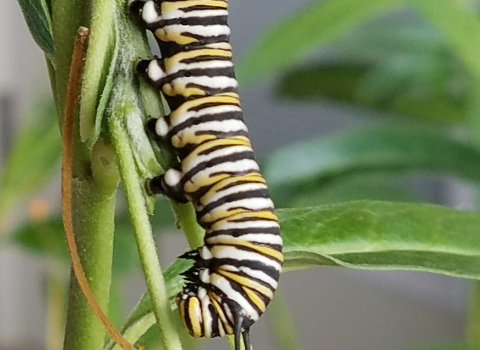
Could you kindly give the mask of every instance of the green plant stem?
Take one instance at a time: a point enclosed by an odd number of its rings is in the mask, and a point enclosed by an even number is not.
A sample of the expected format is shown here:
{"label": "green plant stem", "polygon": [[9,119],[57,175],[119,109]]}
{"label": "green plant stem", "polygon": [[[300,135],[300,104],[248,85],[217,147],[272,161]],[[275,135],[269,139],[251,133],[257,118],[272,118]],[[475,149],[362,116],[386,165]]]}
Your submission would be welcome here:
{"label": "green plant stem", "polygon": [[[232,350],[236,349],[235,348],[234,337],[232,335],[228,335],[226,338],[229,345]],[[241,341],[240,346],[241,350],[245,350],[245,346],[243,342],[244,341]],[[252,346],[250,350],[253,350],[253,346]]]}
{"label": "green plant stem", "polygon": [[276,291],[275,296],[269,306],[267,315],[273,332],[276,339],[276,349],[281,350],[295,350],[300,349],[297,338],[292,316],[289,310],[285,296],[281,288]]}
{"label": "green plant stem", "polygon": [[[99,305],[103,310],[107,310],[109,298],[113,248],[115,197],[115,191],[109,186],[109,191],[105,191],[98,183],[91,178],[77,177],[74,174],[72,184],[72,209],[74,230],[78,250],[86,277]],[[67,317],[64,346],[64,350],[91,350],[102,349],[104,343],[105,333],[104,329],[90,308],[77,282],[73,272],[71,272]]]}
{"label": "green plant stem", "polygon": [[137,177],[135,165],[132,153],[129,144],[129,138],[122,121],[122,116],[129,112],[125,109],[115,110],[114,106],[112,114],[113,117],[109,118],[109,128],[112,134],[112,140],[117,153],[122,180],[134,230],[135,237],[146,281],[147,287],[151,300],[152,306],[164,345],[166,350],[175,350],[182,349],[180,338],[176,329],[169,303],[167,290],[160,265],[159,265],[156,247],[143,196],[141,187]]}
{"label": "green plant stem", "polygon": [[57,272],[63,270],[58,268],[53,260],[49,265],[47,275],[47,302],[46,331],[45,348],[51,350],[61,350],[62,348],[63,329],[64,319],[64,311],[63,306],[65,301],[64,292],[64,282]]}
{"label": "green plant stem", "polygon": [[[122,332],[126,339],[132,343],[134,343],[150,329],[155,322],[155,315],[151,312],[150,312]],[[105,346],[104,350],[122,350],[119,345],[111,341]]]}
{"label": "green plant stem", "polygon": [[203,240],[204,236],[204,229],[197,223],[195,211],[191,203],[185,204],[180,204],[171,200],[171,204],[177,219],[178,223],[184,231],[188,242],[191,249],[195,249],[203,246],[204,242]]}
{"label": "green plant stem", "polygon": [[471,283],[469,297],[467,318],[466,337],[468,343],[473,346],[480,346],[480,281],[475,281]]}

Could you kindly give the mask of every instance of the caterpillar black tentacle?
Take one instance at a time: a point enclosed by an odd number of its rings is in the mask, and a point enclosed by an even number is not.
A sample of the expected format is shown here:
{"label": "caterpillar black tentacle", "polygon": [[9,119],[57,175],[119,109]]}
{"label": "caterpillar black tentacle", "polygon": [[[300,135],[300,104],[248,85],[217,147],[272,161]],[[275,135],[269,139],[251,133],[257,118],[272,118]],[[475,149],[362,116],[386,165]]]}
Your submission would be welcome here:
{"label": "caterpillar black tentacle", "polygon": [[138,0],[131,5],[130,11],[140,24],[155,34],[162,56],[149,61],[141,60],[137,66],[138,73],[154,86],[161,90],[172,112],[167,116],[148,123],[148,129],[154,131],[158,141],[168,143],[176,152],[180,161],[179,166],[151,180],[148,187],[151,193],[160,193],[180,202],[189,201],[194,205],[198,222],[206,231],[203,247],[186,253],[180,257],[194,260],[194,266],[183,274],[187,283],[177,297],[177,304],[182,322],[193,337],[217,337],[232,333],[235,337],[235,349],[239,350],[242,337],[246,348],[250,349],[249,328],[265,311],[277,287],[283,261],[282,246],[278,223],[265,181],[255,160],[240,105],[229,40],[228,13],[228,0]]}

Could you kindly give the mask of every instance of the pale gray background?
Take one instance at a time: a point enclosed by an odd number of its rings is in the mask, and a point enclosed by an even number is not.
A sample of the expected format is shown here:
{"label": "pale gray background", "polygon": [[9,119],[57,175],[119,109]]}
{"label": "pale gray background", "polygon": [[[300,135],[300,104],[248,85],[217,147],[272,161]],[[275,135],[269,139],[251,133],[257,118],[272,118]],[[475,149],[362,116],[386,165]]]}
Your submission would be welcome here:
{"label": "pale gray background", "polygon": [[[465,320],[465,300],[467,285],[463,280],[422,273],[391,272],[387,273],[366,272],[329,268],[284,274],[282,281],[295,322],[302,349],[345,350],[393,350],[404,346],[421,345],[461,339]],[[246,120],[259,157],[281,145],[317,135],[368,123],[368,111],[357,111],[345,106],[321,104],[296,104],[272,99],[270,80],[254,87],[241,90]],[[0,5],[0,157],[10,142],[11,130],[17,128],[32,98],[49,90],[42,54],[30,38],[15,0],[1,0]],[[42,275],[46,262],[38,257],[27,254],[16,248],[0,246],[0,349],[42,349],[45,329],[44,280]],[[232,41],[237,59],[260,33],[282,16],[304,5],[308,0],[285,1],[273,0],[234,0],[229,3],[231,10]],[[453,205],[458,204],[467,207],[470,202],[467,187],[458,184],[440,185],[434,183],[432,187],[435,196]],[[276,348],[269,336],[267,320],[263,318],[253,330],[253,339],[256,350],[271,350]],[[168,235],[161,243],[162,260],[170,261],[184,249],[184,242]],[[134,277],[124,286],[131,306],[143,290],[140,277]],[[203,349],[227,349],[226,344],[221,340],[204,341]],[[59,189],[54,183],[47,193],[53,202],[58,201]],[[15,219],[20,220],[25,214],[24,206],[20,206]]]}

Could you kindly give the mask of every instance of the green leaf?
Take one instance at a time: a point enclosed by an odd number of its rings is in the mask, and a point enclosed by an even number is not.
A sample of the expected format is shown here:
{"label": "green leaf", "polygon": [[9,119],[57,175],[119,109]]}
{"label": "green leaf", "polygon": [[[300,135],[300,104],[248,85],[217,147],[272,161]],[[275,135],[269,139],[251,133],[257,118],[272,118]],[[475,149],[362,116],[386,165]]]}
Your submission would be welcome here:
{"label": "green leaf", "polygon": [[2,215],[22,199],[28,195],[36,191],[49,180],[54,171],[59,169],[58,165],[61,151],[60,134],[57,121],[55,117],[55,110],[51,101],[37,101],[32,109],[32,114],[27,123],[22,127],[14,138],[15,142],[7,155],[5,165],[0,176],[0,190],[2,194],[0,197],[0,215]]}
{"label": "green leaf", "polygon": [[442,58],[442,60],[453,60],[455,55],[448,43],[437,29],[429,23],[414,16],[398,13],[397,16],[382,16],[357,27],[356,29],[341,37],[327,47],[334,55],[357,60],[366,60],[369,62],[377,62],[401,56],[408,56],[427,55]]}
{"label": "green leaf", "polygon": [[470,78],[465,68],[459,64],[454,52],[439,32],[432,26],[424,22],[408,20],[393,21],[389,18],[374,21],[362,26],[353,32],[341,38],[327,48],[330,58],[321,60],[306,67],[296,68],[287,72],[277,86],[280,95],[298,99],[315,100],[322,97],[335,99],[370,107],[393,114],[429,120],[448,121],[465,121]]}
{"label": "green leaf", "polygon": [[54,51],[53,46],[53,40],[51,30],[51,23],[50,14],[48,8],[49,2],[48,4],[39,0],[17,0],[20,6],[26,22],[32,36],[34,40],[43,52],[53,61],[53,55]]}
{"label": "green leaf", "polygon": [[66,263],[70,260],[66,246],[62,220],[58,215],[57,217],[50,217],[40,222],[28,221],[16,229],[9,238],[10,242],[16,244],[29,251],[58,259]]}
{"label": "green leaf", "polygon": [[[358,201],[312,208],[292,209],[280,209],[276,211],[279,218],[284,245],[285,261],[283,270],[288,271],[321,266],[340,266],[361,269],[390,270],[414,270],[431,272],[466,278],[480,278],[478,267],[480,260],[480,213],[464,212],[440,206],[421,204],[412,204],[369,201]],[[155,321],[151,313],[151,305],[147,292],[130,315],[122,328],[122,332],[132,343],[146,332]],[[182,285],[182,279],[179,274],[191,266],[191,262],[179,258],[164,274],[172,309],[176,307],[174,299]],[[111,341],[105,349],[113,349],[114,345]]]}
{"label": "green leaf", "polygon": [[237,66],[237,75],[242,84],[250,83],[259,78],[282,70],[310,50],[329,41],[347,30],[352,28],[366,19],[384,11],[394,8],[404,2],[399,0],[346,0],[342,1],[329,0],[325,1],[318,1],[279,22],[252,47],[247,55]]}
{"label": "green leaf", "polygon": [[421,172],[431,174],[448,174],[472,181],[480,181],[480,151],[471,145],[458,141],[451,137],[424,128],[391,126],[356,130],[301,143],[279,150],[265,160],[262,165],[263,172],[272,190],[274,200],[284,202],[299,192],[301,188],[308,189],[318,188],[355,176],[362,174],[382,173],[397,176],[402,173]]}
{"label": "green leaf", "polygon": [[472,75],[478,79],[480,78],[480,63],[478,59],[480,55],[480,25],[477,14],[462,6],[460,2],[453,0],[424,0],[420,1],[414,0],[409,0],[408,3],[423,16],[439,29],[452,47],[452,51],[456,53],[460,59],[469,70]]}
{"label": "green leaf", "polygon": [[355,96],[358,90],[358,87],[363,78],[372,68],[370,64],[361,62],[355,63],[340,63],[319,62],[321,63],[300,68],[294,68],[285,72],[276,86],[277,94],[281,97],[286,97],[301,100],[309,100],[318,101],[318,99],[324,97],[344,101],[361,103],[361,101],[356,101]]}
{"label": "green leaf", "polygon": [[365,63],[328,63],[321,63],[291,70],[284,75],[276,87],[278,96],[299,100],[318,101],[323,98],[331,99],[376,109],[390,114],[431,121],[461,122],[466,120],[467,106],[468,101],[463,89],[457,89],[461,86],[468,87],[467,77],[450,71],[450,67],[445,66],[443,62],[417,56],[408,58],[402,57],[401,65],[396,59],[381,65],[369,65]]}
{"label": "green leaf", "polygon": [[478,268],[480,261],[480,214],[472,212],[464,212],[440,206],[424,204],[410,204],[368,201],[360,201],[313,208],[291,209],[278,210],[282,235],[284,240],[285,270],[291,270],[324,265],[339,266],[363,269],[390,270],[413,270],[439,273],[452,276],[479,279],[480,275]]}
{"label": "green leaf", "polygon": [[399,114],[425,120],[452,121],[462,122],[466,119],[468,96],[464,91],[470,86],[469,78],[465,73],[458,69],[454,62],[444,60],[439,57],[424,55],[412,55],[412,56],[394,58],[369,70],[359,82],[354,99],[364,105],[376,107],[381,110],[394,114]]}
{"label": "green leaf", "polygon": [[[364,199],[403,202],[425,202],[426,199],[414,193],[412,189],[390,177],[380,174],[364,174],[357,176],[353,176],[338,182],[334,181],[330,184],[316,188],[300,188],[296,195],[289,198],[288,203],[281,202],[276,204],[283,207],[306,207],[345,202]],[[270,191],[273,198],[277,197],[281,198],[280,188],[277,186]]]}

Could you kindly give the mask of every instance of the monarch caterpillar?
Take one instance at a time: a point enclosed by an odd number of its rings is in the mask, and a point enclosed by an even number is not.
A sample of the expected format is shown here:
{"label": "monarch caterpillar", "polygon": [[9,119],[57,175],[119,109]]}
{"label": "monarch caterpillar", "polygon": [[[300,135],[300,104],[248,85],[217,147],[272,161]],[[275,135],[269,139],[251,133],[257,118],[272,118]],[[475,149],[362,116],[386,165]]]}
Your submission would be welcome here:
{"label": "monarch caterpillar", "polygon": [[194,260],[194,266],[184,273],[187,283],[177,297],[177,304],[182,322],[193,337],[217,337],[232,333],[235,337],[235,349],[240,350],[240,338],[243,337],[246,349],[250,349],[249,328],[264,313],[276,290],[283,260],[282,245],[278,222],[266,183],[255,160],[240,105],[229,40],[230,30],[227,23],[228,11],[228,0],[136,0],[129,9],[143,26],[154,33],[163,58],[139,61],[137,71],[150,83],[162,91],[172,112],[163,118],[151,119],[148,124],[160,141],[170,144],[178,154],[180,161],[179,167],[168,169],[165,174],[150,180],[148,186],[152,193],[165,195],[179,202],[192,202],[196,211],[198,223],[206,230],[203,246],[180,257]]}

